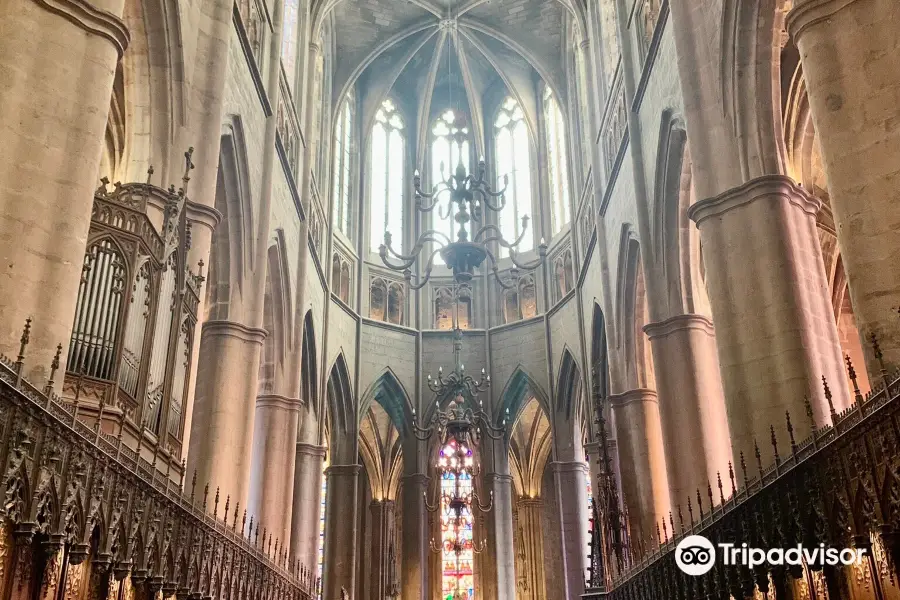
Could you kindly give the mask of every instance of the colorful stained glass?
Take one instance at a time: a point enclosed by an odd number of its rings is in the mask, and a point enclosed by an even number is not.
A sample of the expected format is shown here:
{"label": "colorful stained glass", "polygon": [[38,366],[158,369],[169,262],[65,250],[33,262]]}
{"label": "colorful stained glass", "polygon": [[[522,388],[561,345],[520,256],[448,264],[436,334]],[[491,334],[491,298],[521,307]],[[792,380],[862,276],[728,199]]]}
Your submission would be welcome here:
{"label": "colorful stained glass", "polygon": [[[473,460],[472,450],[451,439],[448,444],[442,449],[438,465],[441,472],[441,531],[442,553],[442,600],[454,600],[458,590],[464,600],[475,600],[474,576],[473,521],[470,505],[473,493],[473,484],[471,471]],[[460,505],[454,501],[460,499],[467,500]]]}

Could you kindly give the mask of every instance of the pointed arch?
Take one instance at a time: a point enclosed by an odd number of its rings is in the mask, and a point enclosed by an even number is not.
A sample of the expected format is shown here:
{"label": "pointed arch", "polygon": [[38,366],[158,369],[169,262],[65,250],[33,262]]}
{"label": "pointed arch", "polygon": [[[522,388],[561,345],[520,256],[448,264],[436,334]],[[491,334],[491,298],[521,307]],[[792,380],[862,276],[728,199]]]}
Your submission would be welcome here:
{"label": "pointed arch", "polygon": [[241,120],[238,116],[231,116],[223,127],[222,131],[215,201],[215,207],[222,216],[220,224],[213,232],[211,250],[210,268],[208,279],[206,308],[209,320],[226,320],[236,318],[232,313],[239,304],[248,272],[253,268],[250,236],[253,229],[252,202],[247,165],[246,148]]}
{"label": "pointed arch", "polygon": [[557,387],[555,395],[555,411],[551,415],[551,422],[556,460],[568,461],[583,460],[584,453],[583,449],[584,429],[583,416],[583,382],[580,370],[574,357],[568,348],[564,348],[562,355],[557,380]]}
{"label": "pointed arch", "polygon": [[318,405],[317,353],[314,327],[312,315],[312,310],[308,310],[304,318],[302,338],[300,383],[301,387],[301,399],[309,406],[314,407]]}
{"label": "pointed arch", "polygon": [[599,304],[595,301],[593,307],[591,334],[591,358],[592,382],[594,377],[598,378],[594,383],[604,397],[609,396],[609,363],[608,342],[605,317]]}
{"label": "pointed arch", "polygon": [[619,335],[618,346],[621,350],[626,372],[626,389],[648,388],[655,389],[655,381],[649,341],[643,329],[649,322],[647,298],[641,253],[641,245],[628,225],[624,226],[620,251],[618,277],[618,311]]}
{"label": "pointed arch", "polygon": [[386,367],[364,393],[361,398],[360,405],[360,420],[365,415],[373,404],[378,404],[386,412],[395,428],[403,435],[409,434],[409,424],[412,418],[410,397],[404,387],[390,367]]}
{"label": "pointed arch", "polygon": [[507,381],[500,395],[500,401],[494,412],[493,418],[496,423],[500,423],[508,413],[507,422],[512,423],[518,419],[523,408],[532,397],[536,400],[544,412],[548,415],[552,414],[548,395],[535,381],[533,377],[519,364]]}
{"label": "pointed arch", "polygon": [[343,352],[340,352],[331,369],[327,384],[327,412],[330,425],[330,436],[332,460],[332,464],[353,464],[356,459],[355,445],[357,428],[350,374]]}
{"label": "pointed arch", "polygon": [[274,243],[269,246],[267,254],[267,267],[263,308],[263,326],[267,333],[260,358],[259,379],[259,394],[269,394],[276,393],[276,382],[283,371],[293,329],[291,310],[292,305],[283,230],[277,229]]}
{"label": "pointed arch", "polygon": [[691,167],[687,142],[686,126],[682,118],[671,110],[665,110],[662,116],[655,171],[653,233],[655,245],[654,252],[663,269],[664,279],[667,283],[667,299],[669,316],[695,312],[695,272],[694,257],[700,254],[691,251],[699,245],[699,236],[687,215],[692,199]]}

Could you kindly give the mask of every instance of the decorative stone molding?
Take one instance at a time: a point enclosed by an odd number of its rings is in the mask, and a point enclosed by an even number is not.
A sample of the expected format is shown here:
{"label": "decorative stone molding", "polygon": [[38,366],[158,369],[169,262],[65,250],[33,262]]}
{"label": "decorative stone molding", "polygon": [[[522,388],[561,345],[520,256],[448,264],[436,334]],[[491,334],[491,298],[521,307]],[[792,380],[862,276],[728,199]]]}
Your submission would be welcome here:
{"label": "decorative stone molding", "polygon": [[633,403],[646,402],[658,403],[658,396],[656,391],[648,388],[637,388],[618,394],[610,395],[609,400],[613,408],[620,408]]}
{"label": "decorative stone molding", "polygon": [[102,37],[111,42],[116,49],[120,61],[130,41],[130,34],[123,20],[110,12],[96,8],[85,0],[34,0],[37,4],[49,11],[61,16],[85,31]]}
{"label": "decorative stone molding", "polygon": [[684,314],[675,316],[660,322],[648,324],[644,326],[643,330],[648,336],[652,340],[656,338],[666,337],[674,333],[691,329],[701,331],[712,337],[715,335],[715,329],[712,321],[708,318],[702,315],[696,314]]}
{"label": "decorative stone molding", "polygon": [[218,210],[212,207],[188,200],[185,207],[188,220],[193,224],[201,225],[207,228],[212,232],[221,221],[222,215]]}
{"label": "decorative stone molding", "polygon": [[733,209],[748,205],[758,200],[786,200],[810,215],[815,216],[821,207],[821,201],[809,194],[789,177],[778,175],[767,175],[752,180],[742,185],[727,191],[717,196],[700,201],[689,208],[688,215],[698,226],[704,221],[712,217],[720,216]]}
{"label": "decorative stone molding", "polygon": [[231,337],[248,343],[262,345],[267,335],[267,331],[263,329],[248,327],[237,322],[220,320],[213,320],[203,323],[201,335],[204,337],[209,336],[214,336]]}
{"label": "decorative stone molding", "polygon": [[550,464],[553,471],[558,473],[581,472],[587,475],[589,471],[588,463],[577,461],[555,461]]}
{"label": "decorative stone molding", "polygon": [[322,458],[326,457],[327,449],[325,446],[303,443],[297,443],[296,450],[297,455],[317,456]]}
{"label": "decorative stone molding", "polygon": [[513,477],[507,474],[493,473],[485,473],[484,476],[486,481],[497,483],[507,483],[511,485],[513,481]]}
{"label": "decorative stone molding", "polygon": [[410,484],[415,485],[426,486],[431,478],[424,473],[413,473],[415,474],[406,475],[401,477],[401,481],[405,484],[409,483]]}
{"label": "decorative stone molding", "polygon": [[362,465],[355,464],[357,465],[333,465],[328,467],[325,472],[327,478],[338,477],[354,477],[358,476],[362,468]]}
{"label": "decorative stone molding", "polygon": [[298,412],[303,404],[302,400],[298,398],[291,398],[275,394],[257,395],[256,402],[256,408],[276,408],[293,412]]}
{"label": "decorative stone molding", "polygon": [[858,0],[798,0],[793,8],[786,17],[785,26],[791,37],[796,40],[810,27],[830,18],[838,12],[852,4]]}

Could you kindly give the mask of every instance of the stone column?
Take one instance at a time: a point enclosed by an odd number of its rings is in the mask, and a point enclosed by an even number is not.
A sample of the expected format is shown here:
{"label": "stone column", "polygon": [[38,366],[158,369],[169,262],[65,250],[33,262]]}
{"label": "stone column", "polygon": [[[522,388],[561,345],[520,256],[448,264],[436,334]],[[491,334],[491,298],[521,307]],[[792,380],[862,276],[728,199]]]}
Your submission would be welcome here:
{"label": "stone column", "polygon": [[791,180],[782,176],[763,176],[715,197],[695,203],[688,212],[699,227],[724,389],[735,464],[741,451],[747,457],[754,456],[754,438],[758,443],[766,466],[774,459],[769,430],[774,426],[781,449],[790,450],[784,411],[790,411],[797,441],[806,437],[810,431],[804,399],[809,396],[818,425],[829,423],[830,411],[823,394],[822,377],[826,377],[834,394],[834,406],[838,411],[849,405],[849,395],[815,220],[820,204]]}
{"label": "stone column", "polygon": [[[504,473],[485,473],[486,488],[493,492],[493,508],[485,520],[487,525],[488,559],[480,563],[484,566],[490,563],[493,573],[485,573],[482,579],[484,587],[496,592],[496,596],[485,594],[486,597],[501,600],[516,600],[516,590],[513,513],[514,494],[512,476]],[[485,497],[481,502],[485,504],[488,500]],[[475,510],[477,519],[477,506]]]}
{"label": "stone column", "polygon": [[258,522],[282,542],[290,539],[292,503],[297,447],[297,435],[300,400],[276,395],[257,396],[254,423],[250,496],[248,508],[251,515],[255,516]]}
{"label": "stone column", "polygon": [[667,518],[670,509],[668,484],[657,395],[653,390],[641,388],[609,396],[614,416],[620,463],[624,465],[620,474],[624,505],[628,511],[629,526],[633,542],[642,541],[645,550],[650,549],[649,542],[656,539],[656,524]]}
{"label": "stone column", "polygon": [[565,598],[577,598],[584,593],[584,587],[589,550],[588,541],[588,506],[587,489],[588,465],[583,462],[551,462],[554,475],[558,504],[560,511],[561,536],[564,570],[557,580],[564,584]]}
{"label": "stone column", "polygon": [[291,527],[291,552],[296,559],[314,573],[317,572],[319,545],[322,482],[326,449],[322,446],[312,444],[298,443],[296,447],[295,469],[293,479],[294,488]]}
{"label": "stone column", "polygon": [[[213,232],[218,225],[222,217],[221,213],[213,207],[194,202],[188,201],[185,207],[187,218],[191,224],[191,249],[188,254],[188,264],[194,272],[201,272],[199,266],[202,260],[203,265],[202,274],[206,277],[209,273],[208,261]],[[198,369],[200,357],[200,336],[195,335],[193,345],[191,349],[191,368],[186,397],[184,403],[184,423],[182,435],[182,443],[181,456],[186,456],[189,447]],[[198,322],[203,319],[205,296],[205,286],[201,291],[200,305],[198,309]],[[203,286],[209,285],[208,280]]]}
{"label": "stone column", "polygon": [[199,490],[208,483],[211,489],[219,488],[221,497],[231,496],[232,504],[248,505],[254,416],[260,354],[266,332],[229,321],[208,321],[202,325],[199,369],[187,466],[187,481],[191,480],[195,471]]}
{"label": "stone column", "polygon": [[356,589],[358,524],[357,513],[357,500],[358,482],[361,465],[333,465],[326,470],[327,486],[326,497],[324,568],[322,595],[324,600],[340,600],[342,589],[346,590],[349,600],[353,600],[353,596]]}
{"label": "stone column", "polygon": [[542,527],[543,503],[542,498],[520,497],[517,501],[517,546],[515,550],[517,561],[517,595],[519,600],[542,600],[545,596],[545,582]]}
{"label": "stone column", "polygon": [[848,279],[854,313],[865,351],[868,370],[875,386],[881,381],[880,367],[874,358],[868,337],[873,333],[877,334],[886,363],[900,367],[900,318],[896,312],[900,290],[900,188],[897,177],[900,136],[897,132],[897,106],[900,93],[900,75],[895,58],[900,52],[897,25],[900,20],[900,5],[894,0],[796,0],[786,23],[799,49],[812,115],[827,173],[828,185],[841,255]]}
{"label": "stone column", "polygon": [[389,576],[391,572],[390,558],[388,550],[395,530],[395,506],[393,500],[377,500],[370,503],[371,523],[372,529],[370,538],[371,544],[367,559],[370,565],[370,580],[364,584],[368,592],[368,600],[384,600],[390,583]]}
{"label": "stone column", "polygon": [[702,315],[686,314],[645,326],[652,348],[658,394],[661,398],[659,408],[664,444],[671,505],[686,504],[687,498],[695,493],[696,489],[704,490],[709,482],[715,485],[719,473],[726,478],[732,453],[717,352],[715,330],[711,321]]}
{"label": "stone column", "polygon": [[423,473],[414,473],[403,477],[401,485],[402,503],[402,534],[400,570],[401,576],[401,597],[405,600],[425,600],[428,592],[429,547],[427,540],[429,518],[425,503],[425,493],[429,478]]}
{"label": "stone column", "polygon": [[[15,361],[25,319],[33,316],[33,320],[23,375],[39,387],[46,383],[57,344],[69,345],[88,232],[106,127],[115,68],[130,38],[122,19],[123,0],[63,0],[53,1],[9,0],[0,4],[0,71],[3,75],[0,103],[3,126],[0,148],[0,305],[0,351]],[[61,392],[66,355],[63,351],[55,392]]]}

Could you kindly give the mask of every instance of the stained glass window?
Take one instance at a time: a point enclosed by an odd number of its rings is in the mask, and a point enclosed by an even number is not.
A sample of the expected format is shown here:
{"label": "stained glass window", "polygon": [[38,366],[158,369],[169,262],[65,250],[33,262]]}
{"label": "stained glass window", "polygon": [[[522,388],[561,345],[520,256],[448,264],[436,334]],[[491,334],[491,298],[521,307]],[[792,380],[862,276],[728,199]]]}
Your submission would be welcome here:
{"label": "stained glass window", "polygon": [[[506,242],[514,242],[522,233],[522,216],[530,215],[532,203],[530,148],[528,133],[522,109],[513,98],[508,97],[499,110],[495,123],[495,136],[496,174],[498,178],[497,189],[503,189],[504,177],[509,177],[505,195],[505,205],[499,216],[499,226]],[[524,252],[533,249],[533,237],[530,230],[516,250]],[[500,247],[500,256],[508,256],[508,249]]]}
{"label": "stained glass window", "polygon": [[333,150],[333,170],[332,174],[333,182],[333,195],[334,227],[346,235],[350,235],[350,191],[351,167],[352,116],[350,99],[346,98],[342,104],[336,123]]}
{"label": "stained glass window", "polygon": [[567,155],[565,133],[565,122],[561,111],[550,88],[546,87],[544,95],[544,120],[546,132],[547,155],[549,171],[551,204],[552,208],[552,229],[554,236],[570,221]]}
{"label": "stained glass window", "polygon": [[403,224],[404,152],[403,121],[391,100],[385,100],[376,114],[376,119],[373,129],[370,150],[370,193],[371,209],[370,250],[377,253],[384,240],[385,231],[392,233],[392,248],[397,252],[403,252]]}
{"label": "stained glass window", "polygon": [[463,600],[475,600],[474,580],[473,521],[470,504],[465,503],[463,508],[456,510],[451,507],[451,498],[471,498],[473,490],[471,469],[473,458],[471,450],[451,439],[441,451],[439,466],[441,470],[441,516],[442,600],[454,600],[457,590],[461,591]]}
{"label": "stained glass window", "polygon": [[[464,119],[452,110],[448,110],[436,121],[432,129],[431,162],[432,167],[430,183],[433,187],[451,176],[460,162],[466,167],[467,172],[472,173],[469,167],[470,147],[468,138],[469,132]],[[448,213],[447,203],[448,193],[442,193],[440,203],[431,213],[431,227],[447,236],[452,241],[456,241],[457,227],[455,220],[455,205],[451,206]]]}

